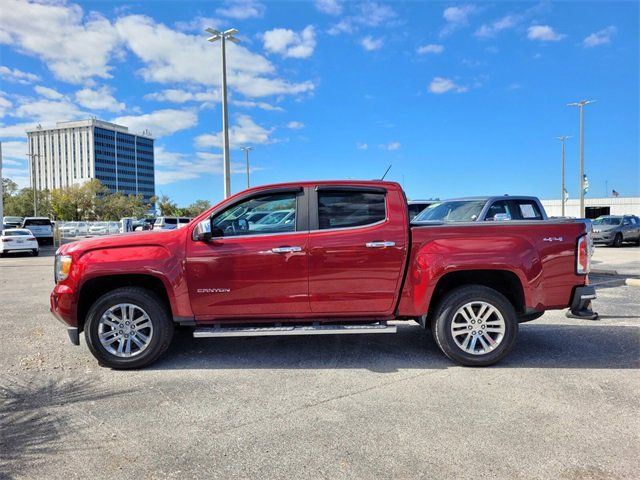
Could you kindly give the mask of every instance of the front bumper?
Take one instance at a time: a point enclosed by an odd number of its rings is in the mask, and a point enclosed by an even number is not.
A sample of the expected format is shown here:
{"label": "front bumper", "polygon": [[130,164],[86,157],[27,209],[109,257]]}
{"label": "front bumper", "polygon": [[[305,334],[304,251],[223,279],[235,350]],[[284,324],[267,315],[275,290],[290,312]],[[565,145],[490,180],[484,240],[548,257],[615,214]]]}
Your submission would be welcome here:
{"label": "front bumper", "polygon": [[572,298],[569,311],[567,311],[566,316],[570,318],[574,318],[590,320],[598,320],[598,314],[592,311],[592,307],[591,304],[592,300],[596,298],[595,288],[592,286],[581,286],[575,288]]}

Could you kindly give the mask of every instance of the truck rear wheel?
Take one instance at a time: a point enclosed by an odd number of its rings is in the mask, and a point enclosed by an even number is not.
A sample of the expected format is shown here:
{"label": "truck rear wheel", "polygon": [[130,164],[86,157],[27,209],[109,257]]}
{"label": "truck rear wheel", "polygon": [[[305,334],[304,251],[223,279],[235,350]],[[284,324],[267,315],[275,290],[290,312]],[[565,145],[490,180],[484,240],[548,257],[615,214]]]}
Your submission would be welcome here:
{"label": "truck rear wheel", "polygon": [[486,366],[496,363],[509,353],[515,343],[518,330],[518,323],[515,310],[507,298],[495,290],[481,285],[466,285],[451,291],[441,301],[437,307],[432,322],[432,330],[436,343],[446,356],[458,363],[468,366]]}
{"label": "truck rear wheel", "polygon": [[88,313],[85,325],[85,338],[91,352],[102,365],[116,369],[130,369],[141,368],[150,364],[159,358],[167,349],[172,339],[174,328],[173,322],[162,300],[151,291],[136,287],[122,287],[105,294],[92,305]]}

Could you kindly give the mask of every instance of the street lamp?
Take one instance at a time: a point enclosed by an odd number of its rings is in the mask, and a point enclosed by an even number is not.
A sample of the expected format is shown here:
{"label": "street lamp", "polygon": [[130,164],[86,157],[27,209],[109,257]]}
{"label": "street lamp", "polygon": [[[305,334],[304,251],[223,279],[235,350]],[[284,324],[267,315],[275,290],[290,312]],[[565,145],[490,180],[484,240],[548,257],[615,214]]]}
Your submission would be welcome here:
{"label": "street lamp", "polygon": [[584,218],[585,214],[584,201],[584,127],[584,106],[596,102],[591,100],[583,100],[567,104],[567,106],[579,107],[579,124],[580,146],[580,180],[579,184],[580,194],[580,217]]}
{"label": "street lamp", "polygon": [[250,179],[249,158],[249,152],[255,148],[253,147],[241,147],[241,150],[245,152],[246,166],[247,186],[248,189],[250,186]]}
{"label": "street lamp", "polygon": [[37,157],[39,161],[41,155],[38,153],[27,153],[26,155],[31,158],[30,166],[31,172],[30,178],[32,185],[33,195],[34,217],[37,217],[37,195],[36,191],[35,170],[35,162],[34,157]]}
{"label": "street lamp", "polygon": [[224,198],[228,198],[230,194],[230,170],[229,147],[228,121],[227,100],[226,60],[226,39],[237,44],[239,40],[232,36],[238,33],[238,29],[231,29],[221,32],[212,28],[208,28],[204,30],[212,36],[208,38],[209,42],[213,43],[219,40],[221,41],[222,77],[222,109],[223,143],[223,164],[224,186]]}
{"label": "street lamp", "polygon": [[561,166],[561,214],[564,218],[565,214],[565,155],[565,143],[566,139],[571,138],[568,136],[560,136],[556,138],[560,141],[562,146],[561,151],[562,151]]}

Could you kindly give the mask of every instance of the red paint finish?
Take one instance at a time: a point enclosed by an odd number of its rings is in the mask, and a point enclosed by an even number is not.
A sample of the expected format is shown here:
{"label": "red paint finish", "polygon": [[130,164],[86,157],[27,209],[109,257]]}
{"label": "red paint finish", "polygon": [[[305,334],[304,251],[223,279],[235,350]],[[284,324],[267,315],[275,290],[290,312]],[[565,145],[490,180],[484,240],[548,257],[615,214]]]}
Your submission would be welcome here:
{"label": "red paint finish", "polygon": [[[357,316],[365,315],[382,316],[392,315],[397,303],[408,247],[407,210],[401,191],[396,188],[388,192],[386,200],[387,217],[385,221],[371,226],[328,230],[318,230],[310,232],[309,261],[309,296],[313,314]],[[381,248],[367,248],[367,242],[392,241],[396,246]]]}
{"label": "red paint finish", "polygon": [[[573,288],[587,283],[587,276],[575,274],[577,238],[584,234],[584,224],[570,221],[518,223],[510,222],[408,227],[406,203],[399,184],[391,182],[326,181],[264,186],[236,194],[201,215],[185,227],[177,230],[144,232],[85,240],[61,246],[59,253],[73,258],[69,277],[55,286],[51,296],[51,310],[58,319],[71,326],[78,326],[77,307],[84,287],[91,279],[131,274],[148,276],[161,281],[167,293],[173,316],[202,323],[233,321],[253,322],[270,319],[308,319],[417,317],[426,313],[438,282],[449,273],[470,270],[498,270],[512,272],[522,286],[527,307],[537,310],[567,308]],[[382,187],[387,190],[387,219],[377,224],[345,229],[304,231],[276,234],[229,237],[205,243],[192,240],[193,231],[198,222],[254,193],[301,185],[311,198],[317,185]],[[274,253],[272,248],[287,246],[301,247],[298,252]],[[394,246],[367,249],[366,242],[394,242]],[[309,211],[310,218],[318,212]]]}

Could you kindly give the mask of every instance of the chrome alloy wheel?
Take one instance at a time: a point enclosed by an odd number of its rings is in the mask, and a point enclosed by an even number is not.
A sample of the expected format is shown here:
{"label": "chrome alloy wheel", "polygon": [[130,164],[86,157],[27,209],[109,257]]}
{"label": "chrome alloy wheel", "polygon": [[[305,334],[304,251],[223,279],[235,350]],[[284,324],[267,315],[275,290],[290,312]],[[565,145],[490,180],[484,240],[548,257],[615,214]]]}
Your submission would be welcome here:
{"label": "chrome alloy wheel", "polygon": [[106,351],[118,357],[128,358],[136,356],[143,352],[149,345],[153,335],[153,327],[149,315],[137,305],[126,303],[111,306],[101,317],[98,327],[98,337]]}
{"label": "chrome alloy wheel", "polygon": [[451,323],[451,333],[456,344],[460,349],[469,354],[476,355],[481,355],[486,354],[494,350],[501,342],[505,334],[505,322],[501,313],[493,306],[487,302],[479,301],[473,301],[464,305],[457,310]]}

